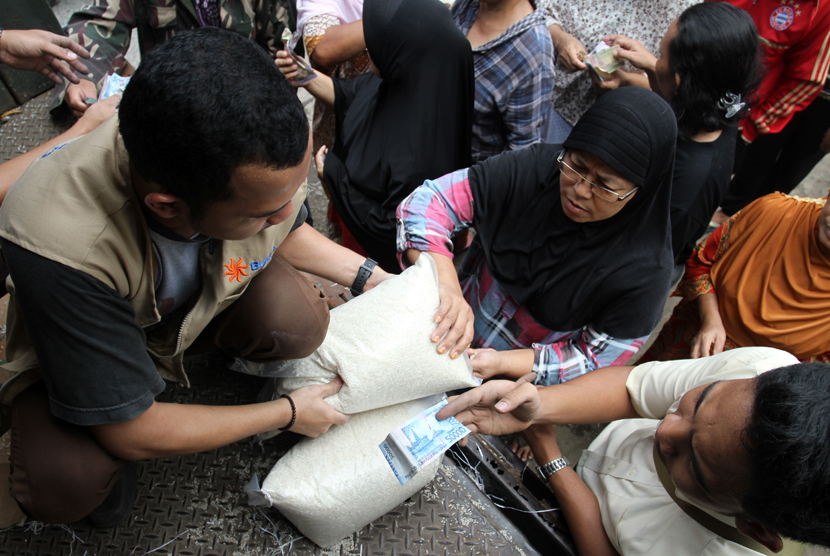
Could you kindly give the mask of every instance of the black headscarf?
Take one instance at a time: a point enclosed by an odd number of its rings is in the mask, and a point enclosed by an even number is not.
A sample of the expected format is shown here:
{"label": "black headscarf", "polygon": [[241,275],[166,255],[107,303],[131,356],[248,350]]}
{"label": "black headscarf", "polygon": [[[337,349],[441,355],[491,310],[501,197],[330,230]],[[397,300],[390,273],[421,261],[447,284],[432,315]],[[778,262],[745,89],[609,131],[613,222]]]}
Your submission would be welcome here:
{"label": "black headscarf", "polygon": [[667,293],[673,264],[670,237],[669,206],[676,137],[676,121],[670,106],[654,93],[637,87],[626,87],[604,94],[578,121],[563,146],[594,155],[626,179],[641,187],[616,215],[598,222],[577,224],[564,213],[560,197],[560,176],[556,159],[562,147],[542,144],[499,155],[471,168],[469,178],[474,200],[475,224],[484,249],[489,270],[502,287],[542,325],[554,331],[567,332],[588,325],[614,337],[630,339],[648,335],[659,321]]}
{"label": "black headscarf", "polygon": [[438,0],[365,0],[363,15],[364,34],[370,56],[380,71],[382,80],[368,73],[352,81],[335,80],[336,143],[325,162],[324,175],[337,211],[358,242],[389,272],[397,269],[395,238],[395,210],[398,204],[420,184],[470,164],[471,127],[474,95],[473,59],[469,42],[453,22],[450,10]]}

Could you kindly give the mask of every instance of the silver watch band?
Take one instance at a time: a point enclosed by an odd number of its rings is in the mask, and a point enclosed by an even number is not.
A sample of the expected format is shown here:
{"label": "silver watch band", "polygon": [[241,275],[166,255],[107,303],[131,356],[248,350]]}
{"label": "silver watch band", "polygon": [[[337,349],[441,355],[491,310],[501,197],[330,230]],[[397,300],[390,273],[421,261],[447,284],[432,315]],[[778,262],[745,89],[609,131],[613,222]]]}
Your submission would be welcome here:
{"label": "silver watch band", "polygon": [[553,474],[563,469],[569,465],[568,461],[563,457],[557,459],[545,464],[541,466],[537,466],[537,470],[540,475],[547,481]]}

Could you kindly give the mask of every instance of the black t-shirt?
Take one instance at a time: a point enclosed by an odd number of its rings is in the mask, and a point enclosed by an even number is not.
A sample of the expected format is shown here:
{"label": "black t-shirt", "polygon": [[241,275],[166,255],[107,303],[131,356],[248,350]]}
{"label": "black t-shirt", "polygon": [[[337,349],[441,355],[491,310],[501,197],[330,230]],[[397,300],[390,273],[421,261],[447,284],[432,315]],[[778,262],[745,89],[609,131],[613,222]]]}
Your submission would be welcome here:
{"label": "black t-shirt", "polygon": [[[145,331],[135,323],[135,313],[131,305],[114,290],[90,275],[43,257],[0,238],[0,246],[14,282],[19,306],[49,392],[51,412],[58,418],[83,426],[129,421],[146,411],[166,387],[146,349]],[[301,207],[291,231],[302,225],[308,215],[305,208]]]}
{"label": "black t-shirt", "polygon": [[737,128],[728,128],[723,131],[717,140],[707,143],[701,143],[682,137],[678,137],[672,187],[671,208],[672,247],[676,264],[685,263],[693,250],[697,241],[705,231],[712,215],[720,204],[730,183],[737,132]]}

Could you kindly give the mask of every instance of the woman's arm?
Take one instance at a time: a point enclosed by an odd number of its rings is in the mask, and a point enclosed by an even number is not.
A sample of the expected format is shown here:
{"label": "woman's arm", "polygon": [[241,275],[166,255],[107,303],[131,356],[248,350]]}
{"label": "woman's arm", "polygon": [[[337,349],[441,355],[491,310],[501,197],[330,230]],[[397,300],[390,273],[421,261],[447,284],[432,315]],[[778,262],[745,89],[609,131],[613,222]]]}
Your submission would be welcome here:
{"label": "woman's arm", "polygon": [[701,323],[701,328],[692,340],[690,354],[692,359],[714,355],[723,351],[726,338],[726,332],[719,312],[717,294],[712,291],[701,295],[696,299]]}
{"label": "woman's arm", "polygon": [[415,262],[422,251],[429,251],[436,263],[438,271],[440,306],[435,316],[437,326],[431,339],[438,344],[437,349],[439,353],[449,352],[454,359],[472,342],[474,330],[472,310],[463,296],[452,258],[452,235],[471,226],[473,218],[473,200],[467,176],[468,170],[463,169],[434,180],[428,180],[401,202],[396,211],[399,259],[403,268]]}
{"label": "woman's arm", "polygon": [[[320,72],[315,70],[316,78],[311,80],[302,86],[314,97],[329,106],[333,106],[335,99],[334,85],[332,79],[328,76]],[[296,79],[299,67],[285,50],[277,52],[275,63],[283,74],[289,81],[292,86],[296,87],[300,86]]]}
{"label": "woman's arm", "polygon": [[604,367],[624,365],[640,348],[646,340],[647,336],[631,339],[614,338],[597,330],[590,326],[586,326],[578,333],[565,340],[549,344],[534,344],[534,359],[531,371],[537,372],[536,385],[548,385],[562,383],[600,368]]}
{"label": "woman's arm", "polygon": [[348,60],[366,49],[362,19],[353,22],[327,27],[314,48],[309,50],[310,59],[319,67],[326,68]]}
{"label": "woman's arm", "polygon": [[713,355],[722,351],[726,338],[726,332],[719,312],[717,294],[711,276],[712,265],[727,251],[732,227],[741,213],[738,213],[710,234],[706,241],[697,246],[686,263],[686,272],[677,289],[678,293],[684,295],[688,301],[697,300],[701,323],[701,328],[692,340],[690,355],[695,358]]}
{"label": "woman's arm", "polygon": [[[397,248],[400,254],[410,249],[442,255],[452,260],[453,256],[452,238],[456,233],[470,227],[473,222],[473,200],[468,178],[468,169],[462,169],[443,176],[435,180],[427,180],[400,203],[396,211],[397,223]],[[415,261],[411,259],[413,255],[399,258],[403,269]]]}

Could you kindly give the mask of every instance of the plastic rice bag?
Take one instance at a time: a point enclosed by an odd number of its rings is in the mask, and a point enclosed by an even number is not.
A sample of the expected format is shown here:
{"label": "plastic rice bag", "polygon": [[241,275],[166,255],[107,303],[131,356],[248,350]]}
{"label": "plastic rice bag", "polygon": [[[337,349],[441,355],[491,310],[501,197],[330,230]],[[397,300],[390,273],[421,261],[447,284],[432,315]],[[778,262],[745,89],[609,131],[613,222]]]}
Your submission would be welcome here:
{"label": "plastic rice bag", "polygon": [[442,461],[440,457],[424,468],[404,485],[400,484],[379,448],[389,432],[434,404],[440,398],[434,397],[423,399],[353,415],[345,425],[332,427],[328,432],[317,438],[305,438],[276,463],[256,495],[275,507],[307,537],[321,547],[331,546],[390,511],[432,481]]}
{"label": "plastic rice bag", "polygon": [[345,383],[339,392],[326,400],[338,411],[351,414],[396,404],[460,388],[479,386],[482,380],[473,376],[469,357],[464,353],[454,360],[447,355],[437,353],[435,344],[430,339],[435,327],[434,316],[439,306],[437,271],[434,260],[426,253],[422,253],[415,265],[364,294],[333,310],[326,338],[317,351],[305,359],[271,363],[237,362],[235,369],[253,374],[277,377],[275,397],[309,384],[325,384],[339,374]]}

